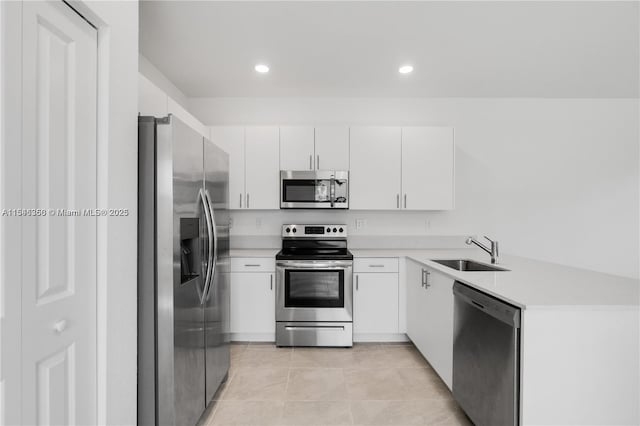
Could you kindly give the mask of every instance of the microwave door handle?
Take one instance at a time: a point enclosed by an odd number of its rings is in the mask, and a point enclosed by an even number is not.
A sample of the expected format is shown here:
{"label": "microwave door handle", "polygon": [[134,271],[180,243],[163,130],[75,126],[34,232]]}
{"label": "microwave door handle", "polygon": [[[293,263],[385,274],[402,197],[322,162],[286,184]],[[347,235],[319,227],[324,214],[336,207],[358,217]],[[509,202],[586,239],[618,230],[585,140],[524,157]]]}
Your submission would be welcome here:
{"label": "microwave door handle", "polygon": [[333,177],[331,177],[330,182],[330,205],[333,209],[335,202],[335,178]]}

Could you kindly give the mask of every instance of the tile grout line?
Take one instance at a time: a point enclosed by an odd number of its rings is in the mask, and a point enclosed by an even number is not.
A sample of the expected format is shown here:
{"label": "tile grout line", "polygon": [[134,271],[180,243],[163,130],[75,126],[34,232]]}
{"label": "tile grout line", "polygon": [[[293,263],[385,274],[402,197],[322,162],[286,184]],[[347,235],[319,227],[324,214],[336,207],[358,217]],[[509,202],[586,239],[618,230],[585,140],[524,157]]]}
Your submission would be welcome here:
{"label": "tile grout line", "polygon": [[345,368],[341,368],[343,377],[345,389],[347,397],[347,401],[350,419],[352,425],[355,425],[355,421],[354,419],[352,407],[352,403],[353,401],[349,398],[349,394],[346,376],[345,372]]}

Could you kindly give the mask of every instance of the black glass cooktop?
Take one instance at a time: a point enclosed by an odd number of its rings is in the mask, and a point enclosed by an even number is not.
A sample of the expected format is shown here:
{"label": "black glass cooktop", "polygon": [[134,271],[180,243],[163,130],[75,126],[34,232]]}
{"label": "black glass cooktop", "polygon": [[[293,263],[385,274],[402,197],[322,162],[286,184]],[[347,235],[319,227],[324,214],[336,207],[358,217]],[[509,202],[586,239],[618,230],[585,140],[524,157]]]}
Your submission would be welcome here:
{"label": "black glass cooktop", "polygon": [[353,260],[353,255],[347,248],[345,240],[283,240],[283,248],[276,256],[276,260]]}

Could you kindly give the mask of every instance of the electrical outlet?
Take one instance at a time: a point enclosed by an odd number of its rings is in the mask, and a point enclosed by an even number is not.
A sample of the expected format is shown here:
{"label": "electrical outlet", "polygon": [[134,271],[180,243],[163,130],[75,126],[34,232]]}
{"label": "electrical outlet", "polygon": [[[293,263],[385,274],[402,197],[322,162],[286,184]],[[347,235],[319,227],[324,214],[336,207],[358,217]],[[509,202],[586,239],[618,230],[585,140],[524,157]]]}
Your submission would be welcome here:
{"label": "electrical outlet", "polygon": [[230,230],[231,229],[233,228],[233,218],[229,218],[228,225]]}
{"label": "electrical outlet", "polygon": [[259,229],[262,227],[262,218],[256,218],[256,228]]}
{"label": "electrical outlet", "polygon": [[425,222],[425,230],[429,230],[431,227],[431,223],[429,219],[426,219]]}
{"label": "electrical outlet", "polygon": [[366,220],[364,219],[356,219],[356,229],[363,229],[366,225]]}

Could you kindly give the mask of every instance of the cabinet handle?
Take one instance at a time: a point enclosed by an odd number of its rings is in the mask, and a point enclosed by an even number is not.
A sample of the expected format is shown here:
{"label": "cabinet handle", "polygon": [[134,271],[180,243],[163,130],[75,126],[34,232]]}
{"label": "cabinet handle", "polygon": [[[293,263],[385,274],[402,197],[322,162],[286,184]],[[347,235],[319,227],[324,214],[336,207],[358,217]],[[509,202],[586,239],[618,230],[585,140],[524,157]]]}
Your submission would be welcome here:
{"label": "cabinet handle", "polygon": [[430,286],[429,282],[429,278],[430,272],[427,270],[425,270],[425,289],[428,289]]}
{"label": "cabinet handle", "polygon": [[273,274],[270,274],[270,288],[273,292]]}
{"label": "cabinet handle", "polygon": [[243,266],[248,267],[258,267],[261,265],[259,264],[246,264]]}
{"label": "cabinet handle", "polygon": [[356,290],[360,289],[359,288],[359,277],[360,276],[356,275]]}
{"label": "cabinet handle", "polygon": [[246,196],[246,208],[249,208],[249,202],[250,198],[249,197],[249,193],[247,193]]}
{"label": "cabinet handle", "polygon": [[309,155],[309,169],[311,170],[313,169],[312,160],[313,162],[312,158],[312,155]]}
{"label": "cabinet handle", "polygon": [[320,168],[320,157],[321,156],[317,155],[317,164],[316,169],[319,170]]}
{"label": "cabinet handle", "polygon": [[242,193],[240,193],[239,196],[239,207],[242,208]]}
{"label": "cabinet handle", "polygon": [[380,267],[384,267],[386,265],[380,264],[370,264],[369,267],[380,268]]}
{"label": "cabinet handle", "polygon": [[404,207],[406,210],[407,206],[407,195],[405,192],[404,197]]}
{"label": "cabinet handle", "polygon": [[398,193],[396,199],[397,204],[397,208],[400,208],[400,196]]}

